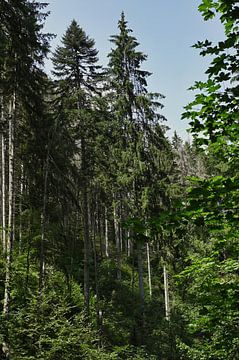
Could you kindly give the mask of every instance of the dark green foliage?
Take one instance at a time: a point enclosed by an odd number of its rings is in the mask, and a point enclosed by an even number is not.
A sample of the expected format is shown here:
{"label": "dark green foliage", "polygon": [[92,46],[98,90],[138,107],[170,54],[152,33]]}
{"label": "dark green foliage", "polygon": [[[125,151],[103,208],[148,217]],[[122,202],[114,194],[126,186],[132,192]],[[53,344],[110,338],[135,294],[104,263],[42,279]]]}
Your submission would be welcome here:
{"label": "dark green foliage", "polygon": [[[193,143],[185,142],[175,134],[171,143],[167,140],[160,112],[162,95],[148,92],[147,80],[151,73],[142,69],[147,56],[137,49],[139,44],[122,13],[118,25],[119,34],[111,36],[113,47],[109,55],[109,65],[103,72],[97,64],[98,54],[94,42],[73,19],[53,55],[53,79],[48,79],[41,66],[48,49],[50,36],[42,33],[46,4],[28,1],[2,0],[0,6],[0,86],[1,136],[6,140],[4,149],[6,177],[8,181],[7,163],[10,157],[9,125],[13,119],[14,139],[13,161],[14,165],[12,229],[5,228],[8,237],[12,230],[14,241],[10,261],[3,246],[0,263],[0,297],[5,301],[6,273],[10,269],[9,287],[10,291],[9,311],[2,311],[0,330],[0,357],[15,360],[45,359],[54,360],[109,360],[164,360],[195,359],[236,360],[238,356],[238,306],[238,234],[238,183],[238,6],[236,1],[202,1],[199,10],[206,21],[218,15],[225,28],[225,39],[214,46],[209,40],[195,44],[203,56],[212,55],[207,82],[197,82],[193,88],[198,91],[194,101],[186,107],[183,117],[190,119]],[[6,183],[0,194],[10,199],[10,185]],[[166,302],[168,286],[169,314]],[[1,203],[0,217],[5,213]],[[16,108],[11,113],[13,102]]]}

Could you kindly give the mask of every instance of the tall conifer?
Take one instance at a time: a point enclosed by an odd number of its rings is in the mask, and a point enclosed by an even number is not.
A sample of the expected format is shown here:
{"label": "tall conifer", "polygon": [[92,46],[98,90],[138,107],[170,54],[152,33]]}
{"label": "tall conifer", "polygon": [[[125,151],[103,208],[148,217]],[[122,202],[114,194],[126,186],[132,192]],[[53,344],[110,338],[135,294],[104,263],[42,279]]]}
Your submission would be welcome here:
{"label": "tall conifer", "polygon": [[65,112],[67,108],[69,116],[66,116],[67,126],[73,136],[76,145],[75,162],[78,162],[79,177],[77,186],[79,187],[81,194],[80,202],[82,210],[82,220],[84,244],[84,292],[86,313],[90,312],[89,311],[90,281],[90,245],[89,212],[89,193],[92,169],[92,149],[91,147],[93,122],[91,100],[96,90],[95,80],[97,76],[97,51],[94,46],[94,40],[89,38],[80,26],[73,20],[62,39],[62,45],[57,48],[53,56],[54,74],[56,81],[56,90],[58,93],[58,102],[64,103]]}

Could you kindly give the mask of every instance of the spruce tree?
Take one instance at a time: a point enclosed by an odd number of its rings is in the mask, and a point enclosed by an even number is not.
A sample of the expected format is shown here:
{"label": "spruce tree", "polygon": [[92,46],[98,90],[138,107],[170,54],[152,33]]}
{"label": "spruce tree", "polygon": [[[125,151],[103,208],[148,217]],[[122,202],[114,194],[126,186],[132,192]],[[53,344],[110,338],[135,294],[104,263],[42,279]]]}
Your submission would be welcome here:
{"label": "spruce tree", "polygon": [[62,45],[57,48],[52,59],[54,67],[53,73],[56,79],[56,83],[57,101],[62,103],[64,108],[64,112],[68,111],[69,116],[66,116],[66,128],[71,132],[70,137],[73,138],[76,145],[74,161],[79,163],[77,185],[81,193],[80,202],[82,209],[82,221],[84,244],[84,283],[85,305],[86,313],[89,314],[90,280],[90,251],[89,206],[89,193],[92,174],[92,164],[94,160],[92,157],[92,126],[94,130],[94,120],[91,102],[93,95],[97,92],[95,81],[97,77],[97,51],[94,46],[94,40],[89,38],[80,26],[73,20],[62,39]]}
{"label": "spruce tree", "polygon": [[165,118],[157,111],[163,107],[160,101],[163,95],[148,92],[147,85],[147,79],[150,74],[148,71],[142,70],[142,66],[148,56],[137,50],[139,44],[128,26],[123,12],[118,23],[119,34],[111,37],[111,41],[114,46],[109,55],[108,73],[110,85],[111,106],[113,115],[112,133],[114,138],[111,148],[112,157],[111,162],[111,171],[115,178],[113,189],[115,228],[117,263],[119,269],[121,262],[122,237],[117,234],[123,232],[119,225],[128,219],[129,229],[137,254],[139,287],[141,310],[141,334],[139,342],[144,343],[143,329],[144,325],[144,318],[145,294],[143,282],[144,276],[143,268],[144,268],[143,256],[147,239],[145,223],[158,211],[166,207],[168,202],[165,186],[169,181],[164,160],[170,152],[170,148],[164,133],[164,127],[161,121]]}

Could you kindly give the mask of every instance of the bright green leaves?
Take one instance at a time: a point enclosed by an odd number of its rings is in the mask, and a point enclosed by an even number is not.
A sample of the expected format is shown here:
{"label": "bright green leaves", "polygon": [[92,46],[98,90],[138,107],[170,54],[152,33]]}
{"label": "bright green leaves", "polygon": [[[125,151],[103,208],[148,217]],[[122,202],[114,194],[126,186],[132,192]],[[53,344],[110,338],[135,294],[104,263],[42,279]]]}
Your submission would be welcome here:
{"label": "bright green leaves", "polygon": [[[212,45],[211,41],[198,42],[194,47],[201,50],[200,54],[203,56],[209,55],[213,55],[214,57],[206,73],[208,76],[208,81],[204,83],[198,82],[190,89],[199,91],[193,102],[186,107],[186,111],[183,115],[183,118],[190,118],[191,131],[198,137],[201,144],[208,143],[207,138],[210,142],[223,141],[230,147],[234,144],[237,148],[238,128],[238,106],[239,98],[238,83],[233,80],[238,70],[239,65],[238,58],[239,35],[237,30],[238,26],[238,16],[235,15],[238,8],[236,1],[214,1],[206,0],[198,7],[206,20],[212,17],[212,12],[220,14],[221,23],[225,26],[226,39],[220,42],[216,45]],[[234,149],[233,152],[238,151]]]}
{"label": "bright green leaves", "polygon": [[220,15],[220,19],[224,26],[226,35],[230,34],[229,33],[238,31],[238,23],[235,22],[236,19],[238,22],[238,12],[239,8],[238,3],[236,0],[232,0],[228,1],[224,0],[215,1],[211,0],[203,0],[201,4],[200,4],[198,8],[204,18],[204,20],[208,20],[213,18],[218,14]]}
{"label": "bright green leaves", "polygon": [[239,318],[238,305],[238,290],[239,282],[238,273],[239,267],[237,259],[228,259],[222,260],[219,258],[226,254],[224,251],[211,257],[205,257],[201,259],[191,258],[191,265],[177,277],[179,283],[183,282],[187,282],[189,289],[189,296],[186,310],[185,311],[191,320],[188,324],[188,330],[195,339],[189,349],[185,344],[180,347],[186,349],[190,359],[206,359],[210,358],[215,359],[236,359],[238,346],[238,322]]}
{"label": "bright green leaves", "polygon": [[217,176],[212,178],[203,180],[195,179],[197,186],[189,189],[188,196],[190,204],[185,214],[197,223],[205,224],[212,229],[224,229],[230,227],[237,228],[239,221],[239,178],[226,178],[222,176]]}
{"label": "bright green leaves", "polygon": [[212,19],[215,15],[215,11],[212,10],[216,4],[213,0],[203,0],[203,1],[199,6],[198,8],[199,10],[202,14],[205,20],[207,20]]}
{"label": "bright green leaves", "polygon": [[191,130],[197,143],[213,161],[210,171],[211,175],[203,179],[197,178],[191,178],[191,186],[188,190],[188,204],[184,212],[185,218],[206,233],[206,238],[199,248],[197,256],[190,254],[187,266],[179,277],[181,281],[188,284],[185,312],[188,319],[188,331],[191,335],[191,344],[182,343],[180,347],[184,356],[189,359],[236,359],[238,355],[238,321],[239,317],[238,306],[238,260],[239,250],[238,246],[239,228],[239,180],[238,176],[239,154],[239,115],[238,111],[239,93],[237,74],[239,66],[238,57],[238,2],[233,0],[229,1],[221,0],[216,1],[204,0],[198,8],[205,20],[211,19],[218,14],[225,31],[226,38],[214,46],[210,41],[198,42],[194,47],[199,49],[202,56],[214,56],[206,73],[209,79],[205,82],[196,82],[191,90],[197,91],[194,101],[185,107],[185,112],[182,117],[190,120]]}

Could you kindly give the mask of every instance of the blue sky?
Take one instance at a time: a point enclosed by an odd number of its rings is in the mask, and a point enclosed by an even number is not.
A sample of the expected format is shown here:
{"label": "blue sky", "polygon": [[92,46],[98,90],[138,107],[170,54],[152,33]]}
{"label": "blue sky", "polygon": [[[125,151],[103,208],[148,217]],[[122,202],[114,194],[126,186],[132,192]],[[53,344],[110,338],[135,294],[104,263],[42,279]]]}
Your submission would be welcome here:
{"label": "blue sky", "polygon": [[[168,126],[172,129],[168,132],[169,137],[175,129],[180,136],[187,140],[189,136],[186,131],[188,127],[187,122],[180,119],[183,108],[193,97],[193,93],[186,90],[197,80],[205,79],[204,73],[210,60],[200,57],[197,50],[191,47],[197,41],[206,39],[216,41],[223,37],[223,30],[219,21],[204,22],[196,7],[200,4],[200,0],[48,0],[50,13],[46,22],[45,31],[57,34],[56,38],[52,41],[52,50],[59,44],[62,36],[73,18],[77,21],[89,36],[95,39],[96,47],[99,51],[99,58],[102,65],[107,65],[107,56],[112,46],[109,40],[110,35],[118,33],[117,23],[122,11],[124,11],[130,28],[140,44],[139,49],[149,56],[143,68],[153,73],[148,82],[150,91],[160,92],[166,96],[162,113],[166,116]],[[46,65],[48,72],[51,66],[49,60]]]}

